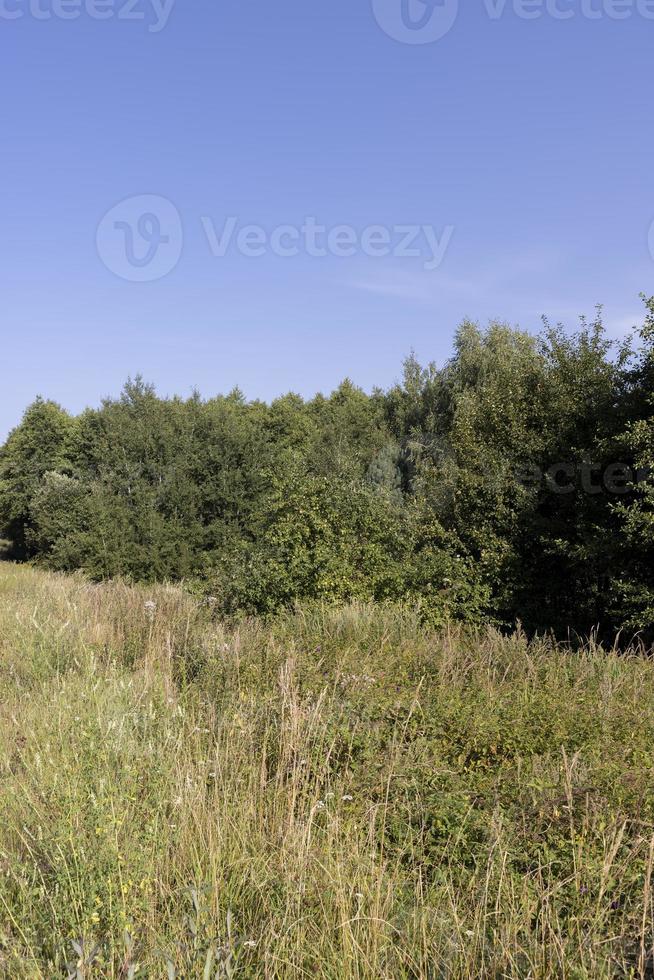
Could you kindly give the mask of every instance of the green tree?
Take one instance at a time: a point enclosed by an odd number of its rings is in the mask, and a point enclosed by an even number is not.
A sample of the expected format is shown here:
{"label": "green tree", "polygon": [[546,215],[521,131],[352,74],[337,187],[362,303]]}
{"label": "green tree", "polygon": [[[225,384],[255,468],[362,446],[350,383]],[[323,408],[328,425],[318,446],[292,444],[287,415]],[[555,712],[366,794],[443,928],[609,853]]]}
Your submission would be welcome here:
{"label": "green tree", "polygon": [[71,431],[72,422],[69,415],[57,404],[39,397],[26,411],[21,422],[10,434],[5,444],[0,451],[0,537],[8,538],[12,543],[13,556],[19,559],[26,559],[37,553],[38,547],[31,537],[33,526],[31,511],[34,498],[46,473],[67,467],[68,438]]}
{"label": "green tree", "polygon": [[633,414],[637,416],[628,426],[625,441],[633,456],[634,491],[631,499],[615,508],[620,522],[621,561],[615,565],[613,582],[614,614],[618,626],[629,631],[644,631],[647,637],[654,638],[654,364],[654,296],[646,300],[646,319],[641,332],[642,354],[637,368],[632,377],[634,395]]}

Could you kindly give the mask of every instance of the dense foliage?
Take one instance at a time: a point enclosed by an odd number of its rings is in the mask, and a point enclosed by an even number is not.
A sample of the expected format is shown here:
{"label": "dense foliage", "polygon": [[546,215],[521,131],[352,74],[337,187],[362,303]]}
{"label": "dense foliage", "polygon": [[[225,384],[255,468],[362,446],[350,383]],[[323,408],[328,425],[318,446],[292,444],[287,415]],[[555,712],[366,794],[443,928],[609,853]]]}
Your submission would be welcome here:
{"label": "dense foliage", "polygon": [[442,368],[408,359],[400,385],[368,395],[346,381],[330,396],[305,401],[292,393],[269,404],[247,401],[238,390],[219,398],[162,399],[140,379],[128,382],[119,398],[73,418],[52,401],[36,400],[0,451],[0,536],[11,540],[15,559],[36,561],[55,570],[81,569],[94,579],[122,576],[134,580],[187,580],[223,612],[269,612],[298,600],[403,599],[415,602],[432,624],[455,618],[512,625],[519,619],[529,631],[632,633],[651,630],[654,619],[654,488],[647,477],[654,462],[654,300],[650,300],[638,343],[609,343],[599,318],[572,336],[548,325],[540,338],[496,323],[484,330],[469,322],[459,327],[452,359]]}

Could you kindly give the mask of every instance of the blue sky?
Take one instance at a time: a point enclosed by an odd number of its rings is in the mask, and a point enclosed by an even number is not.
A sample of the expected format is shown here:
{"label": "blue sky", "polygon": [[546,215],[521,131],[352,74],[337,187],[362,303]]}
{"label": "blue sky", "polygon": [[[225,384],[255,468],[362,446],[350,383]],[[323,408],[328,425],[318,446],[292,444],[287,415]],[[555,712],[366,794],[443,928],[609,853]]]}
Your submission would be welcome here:
{"label": "blue sky", "polygon": [[[618,337],[641,319],[640,291],[654,292],[654,263],[647,240],[654,214],[654,134],[652,102],[654,3],[647,0],[534,0],[523,8],[514,0],[440,0],[432,10],[419,0],[175,0],[77,0],[0,0],[1,155],[0,318],[3,358],[0,436],[5,434],[38,392],[76,411],[118,391],[127,376],[140,372],[166,395],[199,389],[206,397],[239,385],[249,397],[271,398],[291,388],[305,395],[330,390],[346,375],[366,388],[393,383],[410,348],[424,361],[447,358],[456,326],[463,318],[500,319],[537,331],[542,314],[571,326],[603,302],[608,330]],[[344,253],[310,254],[302,229],[307,218],[335,235],[346,225]],[[436,269],[423,234],[413,236],[420,255],[401,255],[399,227],[427,228],[443,249]],[[257,258],[238,245],[245,226],[256,226]],[[229,218],[236,230],[220,256],[214,246]],[[282,256],[270,241],[276,230],[292,255]],[[420,20],[439,38],[420,36]],[[126,262],[128,235],[137,263]]]}

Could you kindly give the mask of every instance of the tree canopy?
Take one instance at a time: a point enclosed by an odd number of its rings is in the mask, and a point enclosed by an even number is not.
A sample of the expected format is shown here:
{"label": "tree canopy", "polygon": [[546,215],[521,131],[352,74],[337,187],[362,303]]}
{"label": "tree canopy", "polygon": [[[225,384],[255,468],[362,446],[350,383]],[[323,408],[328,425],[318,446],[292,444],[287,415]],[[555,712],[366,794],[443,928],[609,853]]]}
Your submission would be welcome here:
{"label": "tree canopy", "polygon": [[389,390],[365,393],[346,379],[331,395],[305,400],[291,393],[268,404],[247,401],[239,391],[211,399],[160,398],[141,378],[128,381],[119,397],[73,417],[55,403],[37,398],[0,450],[0,538],[10,539],[13,558],[67,571],[80,569],[95,580],[119,575],[135,580],[185,580],[224,612],[269,612],[298,600],[397,599],[418,603],[429,620],[483,620],[561,634],[651,631],[654,620],[654,388],[654,300],[648,300],[644,325],[634,344],[608,341],[599,316],[572,335],[547,325],[538,338],[496,322],[485,329],[466,321],[457,331],[452,358],[443,367],[407,359],[402,380]]}

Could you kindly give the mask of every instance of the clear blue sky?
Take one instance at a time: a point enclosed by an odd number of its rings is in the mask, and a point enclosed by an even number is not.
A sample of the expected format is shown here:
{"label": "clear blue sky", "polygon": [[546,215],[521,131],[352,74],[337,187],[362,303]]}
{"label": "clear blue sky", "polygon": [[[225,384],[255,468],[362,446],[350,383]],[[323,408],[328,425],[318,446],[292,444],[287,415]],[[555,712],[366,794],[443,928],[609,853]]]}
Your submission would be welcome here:
{"label": "clear blue sky", "polygon": [[[619,21],[595,0],[558,0],[574,16],[564,20],[543,9],[536,19],[525,19],[509,1],[500,17],[488,14],[499,0],[462,0],[456,21],[444,36],[428,43],[402,43],[401,1],[357,0],[176,0],[166,23],[152,0],[132,0],[132,20],[123,0],[96,0],[108,18],[68,0],[0,0],[1,174],[0,305],[3,356],[0,436],[4,435],[38,392],[75,411],[119,390],[127,376],[140,372],[166,395],[199,389],[206,397],[239,385],[249,397],[270,398],[290,388],[306,395],[331,389],[346,375],[366,388],[392,383],[411,347],[422,361],[447,358],[456,325],[466,316],[485,322],[495,317],[536,331],[543,313],[574,327],[575,318],[603,302],[609,331],[618,336],[640,319],[639,291],[654,292],[654,265],[647,238],[654,215],[654,24],[634,2]],[[366,255],[357,243],[353,255],[245,255],[232,244],[222,258],[212,254],[206,231],[207,219],[218,235],[230,215],[242,225],[301,227],[308,216],[327,227],[350,225],[359,236],[368,226],[427,225],[439,236],[448,225],[454,230],[439,268],[426,270],[424,257]],[[103,217],[117,202],[147,194],[165,198],[181,222],[166,245],[178,260],[166,277],[140,282],[111,272],[111,250],[126,242],[129,211]],[[430,12],[421,0],[409,0],[414,24]]]}

